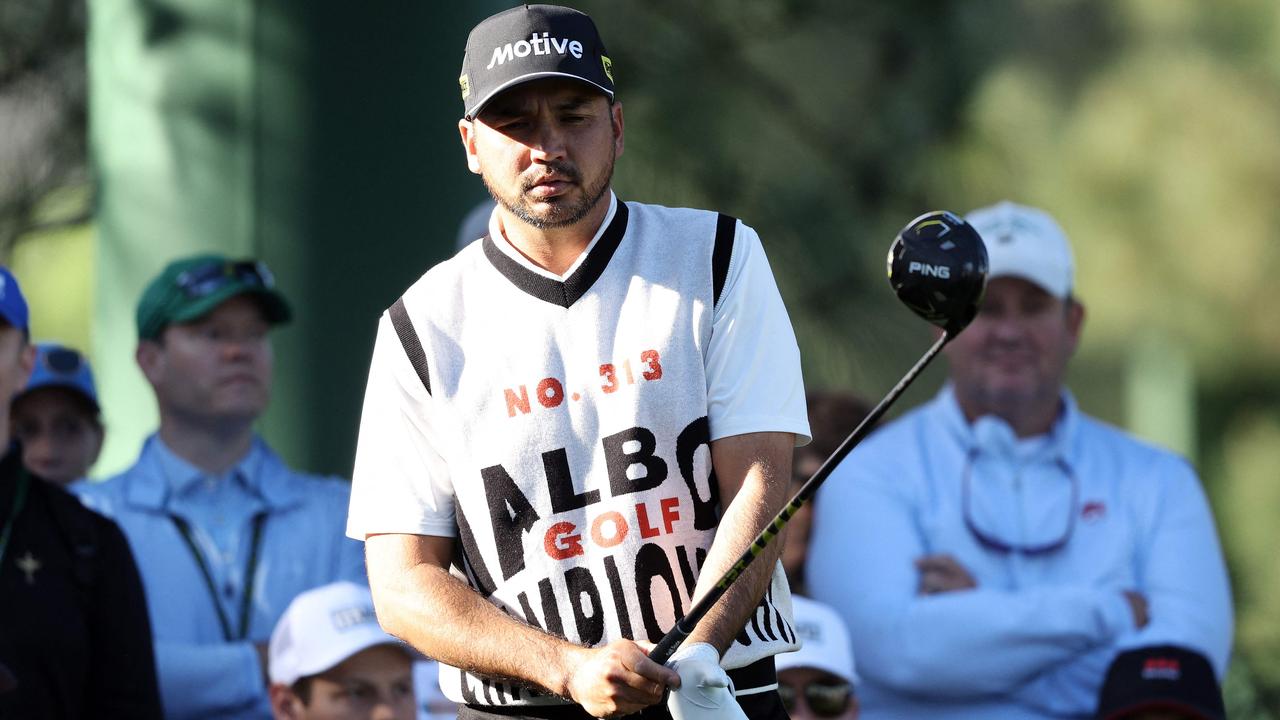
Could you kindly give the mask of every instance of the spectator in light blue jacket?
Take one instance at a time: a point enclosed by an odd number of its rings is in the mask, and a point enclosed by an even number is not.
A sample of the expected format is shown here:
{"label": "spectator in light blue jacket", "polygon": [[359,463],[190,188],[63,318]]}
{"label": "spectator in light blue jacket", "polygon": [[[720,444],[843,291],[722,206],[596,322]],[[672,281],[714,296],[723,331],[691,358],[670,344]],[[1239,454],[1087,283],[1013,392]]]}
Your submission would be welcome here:
{"label": "spectator in light blue jacket", "polygon": [[1073,261],[1066,235],[1046,213],[1007,202],[972,212],[967,219],[985,239],[990,257],[990,280],[979,316],[946,348],[951,379],[933,401],[880,430],[850,455],[819,492],[808,569],[812,596],[835,606],[849,624],[863,682],[859,690],[865,719],[957,718],[1030,719],[1092,716],[1107,667],[1121,650],[1164,643],[1188,647],[1207,655],[1219,679],[1227,668],[1232,636],[1231,594],[1213,519],[1195,472],[1184,459],[1133,438],[1082,413],[1063,384],[1066,367],[1079,339],[1085,311],[1073,294]]}
{"label": "spectator in light blue jacket", "polygon": [[77,488],[85,503],[117,520],[131,543],[147,592],[166,718],[270,718],[264,658],[271,631],[291,600],[303,590],[341,579],[365,584],[361,545],[343,536],[350,485],[340,479],[307,475],[288,468],[252,430],[268,403],[273,363],[269,332],[273,325],[288,321],[291,311],[263,263],[199,255],[171,263],[146,289],[137,309],[139,343],[135,358],[155,393],[160,415],[159,431],[146,440],[136,465],[115,478]]}

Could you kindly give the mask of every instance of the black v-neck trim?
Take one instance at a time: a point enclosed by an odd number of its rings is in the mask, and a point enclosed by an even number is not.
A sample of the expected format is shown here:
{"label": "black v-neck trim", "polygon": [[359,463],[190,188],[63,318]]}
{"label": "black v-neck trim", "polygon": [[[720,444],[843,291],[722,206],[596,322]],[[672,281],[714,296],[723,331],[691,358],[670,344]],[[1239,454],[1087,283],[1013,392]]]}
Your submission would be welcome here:
{"label": "black v-neck trim", "polygon": [[488,233],[483,240],[483,249],[486,257],[496,270],[522,291],[540,300],[566,308],[572,305],[588,291],[603,273],[624,236],[627,225],[628,211],[625,202],[618,201],[613,219],[577,270],[563,281],[558,281],[539,274],[528,269],[502,251]]}

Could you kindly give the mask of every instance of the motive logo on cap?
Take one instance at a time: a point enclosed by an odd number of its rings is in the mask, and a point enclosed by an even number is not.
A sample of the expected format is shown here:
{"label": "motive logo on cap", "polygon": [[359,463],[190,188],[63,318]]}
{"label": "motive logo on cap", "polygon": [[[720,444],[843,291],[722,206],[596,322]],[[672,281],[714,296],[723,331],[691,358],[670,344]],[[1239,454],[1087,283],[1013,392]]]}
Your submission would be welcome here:
{"label": "motive logo on cap", "polygon": [[543,32],[540,38],[537,33],[532,34],[529,40],[521,40],[494,48],[490,62],[485,69],[490,70],[497,65],[501,65],[516,58],[523,58],[532,55],[570,54],[576,59],[581,59],[583,55],[583,47],[581,41],[564,38],[551,38],[549,32]]}
{"label": "motive logo on cap", "polygon": [[472,29],[467,41],[459,80],[466,118],[473,118],[497,94],[525,82],[547,78],[567,78],[587,83],[612,99],[614,91],[611,63],[595,25],[589,16],[572,8],[550,5],[522,5],[486,18]]}

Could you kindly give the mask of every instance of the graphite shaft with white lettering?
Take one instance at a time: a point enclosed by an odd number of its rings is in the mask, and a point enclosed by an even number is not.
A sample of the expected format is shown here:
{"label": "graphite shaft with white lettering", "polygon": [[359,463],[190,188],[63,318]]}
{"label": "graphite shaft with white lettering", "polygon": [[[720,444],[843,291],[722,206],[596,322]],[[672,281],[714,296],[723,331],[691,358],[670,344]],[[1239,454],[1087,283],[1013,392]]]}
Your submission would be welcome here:
{"label": "graphite shaft with white lettering", "polygon": [[755,539],[739,558],[655,646],[648,657],[664,664],[733,583],[778,535],[799,509],[812,497],[819,487],[950,340],[962,331],[976,315],[984,293],[988,264],[986,249],[979,234],[962,219],[949,212],[937,211],[918,216],[897,235],[890,249],[887,263],[890,284],[898,298],[914,312],[942,329],[941,336],[860,423]]}
{"label": "graphite shaft with white lettering", "polygon": [[699,601],[667,632],[650,653],[649,657],[660,663],[665,663],[701,620],[747,568],[779,534],[795,514],[814,494],[820,486],[847,455],[870,431],[879,419],[934,358],[951,337],[945,332],[934,344],[842,443],[814,474],[799,489],[786,505],[757,537],[735,563]]}

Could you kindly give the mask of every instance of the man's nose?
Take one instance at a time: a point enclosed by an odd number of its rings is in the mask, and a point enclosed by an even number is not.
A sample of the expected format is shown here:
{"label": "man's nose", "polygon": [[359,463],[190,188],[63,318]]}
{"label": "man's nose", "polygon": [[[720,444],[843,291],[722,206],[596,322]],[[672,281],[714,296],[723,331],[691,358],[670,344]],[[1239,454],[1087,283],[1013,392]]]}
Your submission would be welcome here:
{"label": "man's nose", "polygon": [[994,339],[1005,341],[1017,341],[1023,339],[1025,332],[1025,322],[1017,313],[1001,312],[987,318],[990,333]]}
{"label": "man's nose", "polygon": [[542,122],[539,127],[530,145],[535,161],[543,162],[565,158],[566,144],[566,133],[555,122]]}
{"label": "man's nose", "polygon": [[44,431],[25,434],[22,439],[24,452],[34,460],[40,460],[48,458],[52,455],[53,441],[53,433]]}
{"label": "man's nose", "polygon": [[248,337],[230,337],[223,340],[220,351],[224,358],[230,360],[246,359],[252,355],[252,347],[256,339]]}
{"label": "man's nose", "polygon": [[394,706],[390,699],[386,697],[380,697],[369,716],[371,720],[400,720],[396,714]]}

